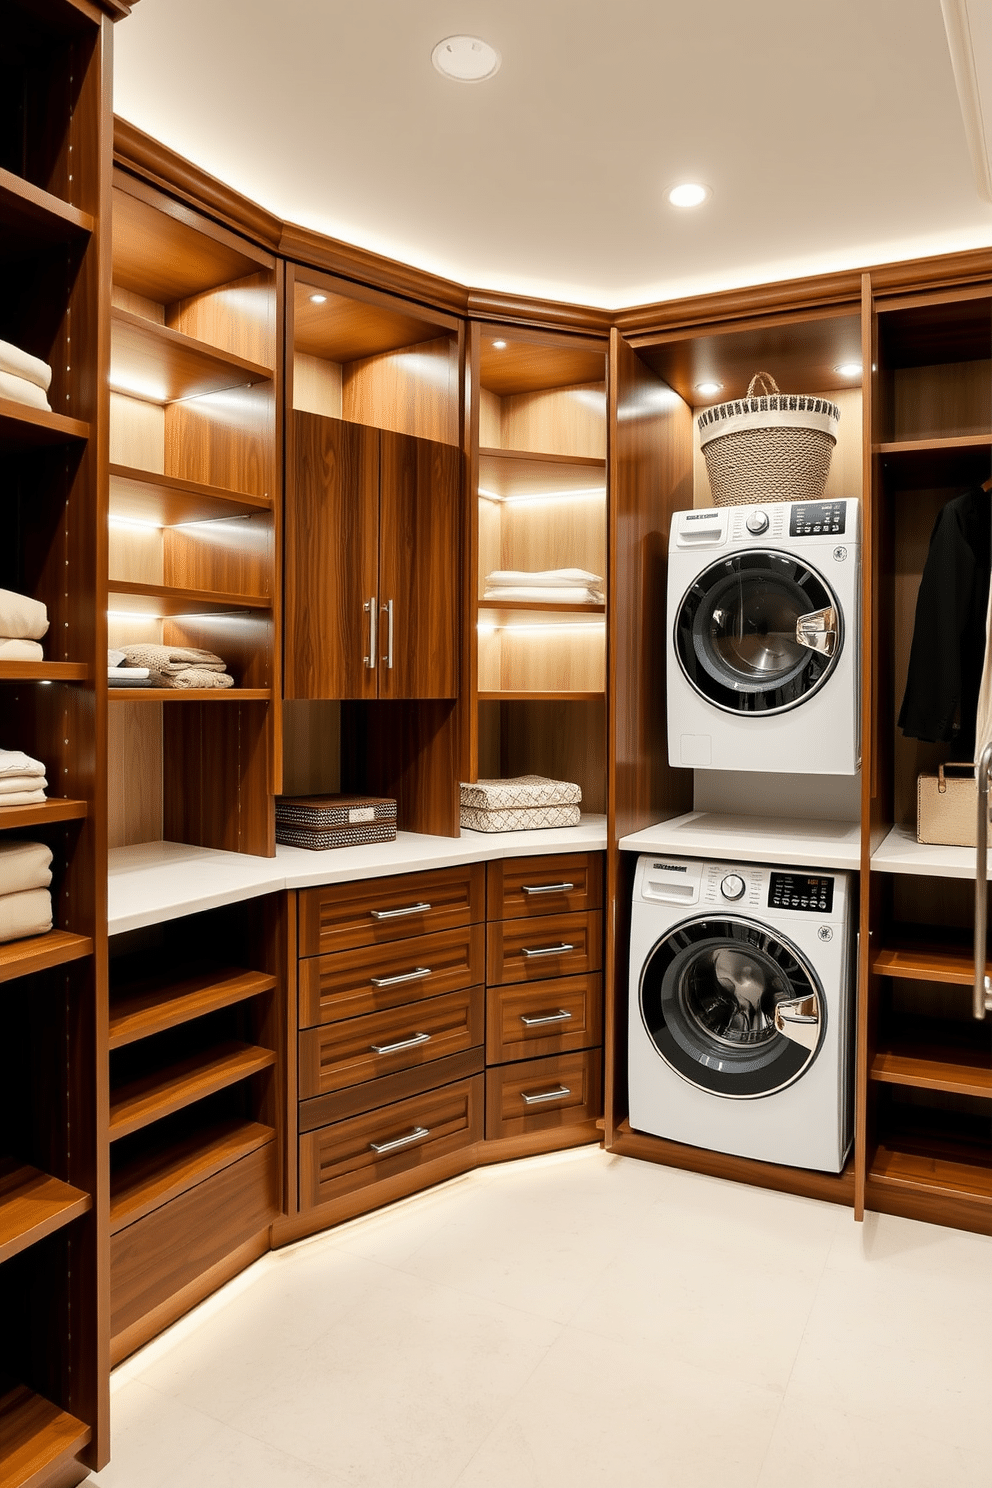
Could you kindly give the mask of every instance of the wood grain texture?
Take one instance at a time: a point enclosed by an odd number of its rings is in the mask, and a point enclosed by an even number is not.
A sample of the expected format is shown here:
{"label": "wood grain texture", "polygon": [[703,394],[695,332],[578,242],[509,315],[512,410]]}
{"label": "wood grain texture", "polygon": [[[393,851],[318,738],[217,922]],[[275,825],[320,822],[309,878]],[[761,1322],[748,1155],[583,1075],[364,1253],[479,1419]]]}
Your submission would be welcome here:
{"label": "wood grain texture", "polygon": [[[969,436],[988,437],[992,420],[992,362],[987,354],[982,360],[952,362],[940,365],[895,368],[892,379],[892,418],[887,437],[895,441],[919,441]],[[987,325],[992,323],[992,316],[987,316],[986,337],[991,335]]]}
{"label": "wood grain texture", "polygon": [[198,1130],[183,1141],[152,1145],[144,1154],[115,1169],[111,1179],[110,1225],[112,1234],[125,1228],[258,1149],[274,1142],[276,1134],[272,1128],[255,1121],[229,1120]]}
{"label": "wood grain texture", "polygon": [[487,918],[492,920],[542,917],[551,914],[601,909],[603,905],[603,853],[578,853],[514,859],[497,859],[486,864]]}
{"label": "wood grain texture", "polygon": [[[434,932],[385,945],[370,946],[302,960],[299,969],[299,1024],[301,1028],[334,1022],[411,1003],[448,992],[464,989],[484,981],[485,928],[478,924]],[[376,987],[372,978],[387,979],[410,977]],[[426,976],[410,976],[421,968],[428,970]]]}
{"label": "wood grain texture", "polygon": [[276,794],[296,795],[333,794],[341,791],[341,729],[340,704],[336,701],[286,700],[282,705],[282,780],[276,782]]}
{"label": "wood grain texture", "polygon": [[117,701],[108,714],[107,750],[108,766],[108,843],[111,848],[135,843],[161,840],[163,835],[163,798],[162,775],[163,749],[161,704],[131,705]]}
{"label": "wood grain texture", "polygon": [[945,1034],[925,1039],[909,1033],[882,1040],[882,1047],[875,1053],[870,1066],[870,1076],[874,1081],[988,1099],[992,1096],[992,1062],[988,1049],[975,1047],[976,1041],[953,1041]]}
{"label": "wood grain texture", "polygon": [[322,1096],[301,1102],[299,1106],[299,1134],[312,1132],[357,1115],[367,1114],[482,1073],[485,1067],[484,1047],[476,1046],[457,1054],[445,1056],[428,1064],[415,1066],[399,1072],[377,1078]]}
{"label": "wood grain texture", "polygon": [[237,1083],[275,1064],[276,1056],[272,1050],[230,1040],[167,1067],[131,1081],[111,1092],[109,1138],[113,1142],[232,1084]]}
{"label": "wood grain texture", "polygon": [[342,410],[345,420],[455,446],[459,445],[459,370],[457,341],[452,337],[444,336],[424,343],[346,364],[342,370]]}
{"label": "wood grain texture", "polygon": [[[603,979],[601,973],[589,973],[527,984],[487,988],[486,1049],[487,1064],[497,1064],[601,1046],[602,1041],[603,1013]],[[523,1021],[540,1018],[559,1019],[544,1023]]]}
{"label": "wood grain texture", "polygon": [[330,885],[299,891],[299,955],[310,956],[409,939],[433,931],[463,927],[485,919],[486,864],[476,863],[452,868],[391,876],[387,878]]}
{"label": "wood grain texture", "polygon": [[204,343],[120,309],[115,309],[113,315],[114,338],[111,377],[116,390],[159,404],[224,392],[268,381],[273,372],[264,365],[232,353],[215,350]]}
{"label": "wood grain texture", "polygon": [[549,698],[572,695],[604,695],[606,688],[606,621],[600,616],[523,613],[500,625],[497,617],[481,614],[478,636],[480,693],[516,695],[531,693]]}
{"label": "wood grain texture", "polygon": [[165,411],[162,406],[112,391],[110,395],[110,459],[113,463],[156,475],[162,475],[165,468]]}
{"label": "wood grain texture", "polygon": [[582,386],[508,395],[502,402],[500,447],[522,451],[605,459],[607,439],[605,382],[600,380]]}
{"label": "wood grain texture", "polygon": [[232,513],[220,521],[199,522],[192,525],[168,528],[162,533],[163,582],[185,590],[220,591],[229,595],[259,596],[271,599],[275,577],[276,558],[273,515],[270,511],[240,515]]}
{"label": "wood grain texture", "polygon": [[91,937],[55,928],[43,935],[30,937],[0,945],[0,983],[34,974],[41,971],[89,956],[93,953],[93,941]]}
{"label": "wood grain texture", "polygon": [[228,354],[266,368],[275,368],[277,361],[276,307],[272,272],[258,271],[206,290],[167,306],[165,321],[168,326],[184,335]]}
{"label": "wood grain texture", "polygon": [[163,716],[164,769],[163,776],[163,831],[167,839],[262,856],[274,856],[274,802],[272,794],[272,748],[267,715],[270,704],[262,701],[231,702],[228,706],[190,700],[165,709]]}
{"label": "wood grain texture", "polygon": [[[600,382],[603,376],[605,344],[576,341],[527,340],[497,327],[480,326],[479,378],[482,389],[499,398]],[[502,348],[493,344],[503,340]]]}
{"label": "wood grain texture", "polygon": [[[603,915],[599,910],[581,913],[560,913],[533,920],[490,921],[487,927],[487,960],[486,981],[490,985],[531,982],[600,970],[603,964]],[[544,952],[560,946],[568,947],[548,954],[528,955],[527,951]]]}
{"label": "wood grain texture", "polygon": [[87,801],[76,801],[66,798],[48,797],[45,802],[30,806],[0,806],[0,831],[24,827],[35,828],[62,821],[85,819],[89,810]]}
{"label": "wood grain texture", "polygon": [[[294,285],[294,318],[293,343],[297,353],[339,364],[352,363],[436,341],[441,329],[436,323],[412,313],[410,307],[361,285],[347,285],[347,292],[342,293],[340,283],[321,275],[306,275],[298,269]],[[318,304],[312,300],[316,293],[325,296]]]}
{"label": "wood grain texture", "polygon": [[0,1396],[0,1488],[26,1488],[29,1484],[43,1488],[50,1483],[69,1481],[62,1476],[91,1438],[91,1428],[23,1385],[8,1386]]}
{"label": "wood grain texture", "polygon": [[[595,1132],[595,1121],[602,1113],[602,1050],[598,1049],[559,1054],[486,1069],[486,1141],[583,1124]],[[553,1093],[555,1098],[529,1105],[525,1099]]]}
{"label": "wood grain texture", "polygon": [[168,405],[165,414],[165,474],[274,501],[278,490],[275,450],[276,410],[273,383],[265,382],[250,387],[238,386],[220,394],[204,396]]}
{"label": "wood grain texture", "polygon": [[213,971],[176,980],[166,972],[136,984],[116,989],[111,1004],[108,1046],[112,1050],[202,1016],[209,1012],[237,1004],[272,990],[276,985],[276,976],[230,968],[219,968]]}
{"label": "wood grain texture", "polygon": [[165,211],[148,199],[132,194],[129,178],[118,174],[113,195],[113,282],[130,291],[167,306],[258,272],[259,262],[272,261],[209,220],[181,210],[173,201]]}
{"label": "wood grain texture", "polygon": [[[974,979],[974,955],[970,947],[934,943],[930,944],[917,942],[900,945],[879,946],[871,952],[869,964],[872,971],[878,975],[931,982],[936,982],[972,987]],[[992,976],[992,960],[986,963],[986,974]]]}
{"label": "wood grain texture", "polygon": [[481,702],[478,709],[478,778],[507,778],[532,773],[579,784],[582,794],[582,811],[605,814],[607,774],[606,757],[606,701],[603,695],[592,701],[580,701],[574,698],[541,700]]}
{"label": "wood grain texture", "polygon": [[459,836],[459,774],[461,730],[459,709],[452,701],[385,701],[346,704],[342,710],[342,788],[360,793],[396,798],[398,830],[445,836]]}
{"label": "wood grain texture", "polygon": [[342,370],[340,364],[296,351],[293,361],[293,377],[292,406],[294,410],[340,419],[343,415],[342,394]]}
{"label": "wood grain texture", "polygon": [[32,1166],[5,1157],[0,1160],[0,1264],[92,1209],[92,1199],[90,1195]]}

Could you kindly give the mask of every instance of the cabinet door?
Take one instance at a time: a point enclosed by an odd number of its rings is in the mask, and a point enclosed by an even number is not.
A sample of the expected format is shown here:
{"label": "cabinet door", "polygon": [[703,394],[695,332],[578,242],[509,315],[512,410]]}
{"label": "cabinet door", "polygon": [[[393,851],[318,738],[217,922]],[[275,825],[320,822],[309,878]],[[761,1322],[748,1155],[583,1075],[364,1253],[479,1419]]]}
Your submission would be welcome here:
{"label": "cabinet door", "polygon": [[380,459],[380,554],[379,697],[396,699],[451,698],[457,696],[461,455],[456,447],[383,430]]}
{"label": "cabinet door", "polygon": [[370,627],[377,617],[379,433],[373,428],[298,411],[293,414],[295,471],[287,486],[285,537],[285,694],[286,698],[355,699],[375,697],[377,672],[369,645]]}

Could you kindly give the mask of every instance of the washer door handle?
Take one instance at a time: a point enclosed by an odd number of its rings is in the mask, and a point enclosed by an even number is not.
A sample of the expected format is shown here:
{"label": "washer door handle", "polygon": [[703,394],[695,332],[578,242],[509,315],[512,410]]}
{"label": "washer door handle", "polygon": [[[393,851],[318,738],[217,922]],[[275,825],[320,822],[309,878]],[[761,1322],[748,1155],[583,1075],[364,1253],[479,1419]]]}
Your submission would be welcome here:
{"label": "washer door handle", "polygon": [[815,995],[809,995],[781,1002],[775,1007],[774,1020],[776,1032],[811,1051],[816,1049],[820,1034],[820,1018],[818,1001]]}
{"label": "washer door handle", "polygon": [[796,642],[830,657],[836,653],[839,632],[837,611],[834,606],[828,606],[822,609],[801,615],[796,620]]}

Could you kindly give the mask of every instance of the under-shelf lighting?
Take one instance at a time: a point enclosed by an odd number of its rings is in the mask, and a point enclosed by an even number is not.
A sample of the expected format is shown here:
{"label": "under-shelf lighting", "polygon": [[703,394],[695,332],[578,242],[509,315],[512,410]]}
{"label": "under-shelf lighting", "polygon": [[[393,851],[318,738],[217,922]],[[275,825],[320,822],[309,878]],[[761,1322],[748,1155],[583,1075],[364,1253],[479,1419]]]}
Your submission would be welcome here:
{"label": "under-shelf lighting", "polygon": [[326,303],[327,297],[325,294],[319,293],[315,293],[309,296],[310,302],[316,305],[318,305]]}
{"label": "under-shelf lighting", "polygon": [[161,531],[163,524],[145,520],[121,517],[116,515],[109,515],[108,520],[108,526],[115,529],[128,530]]}
{"label": "under-shelf lighting", "polygon": [[861,377],[863,369],[861,362],[850,361],[837,365],[834,370],[839,374],[846,377],[852,378]]}
{"label": "under-shelf lighting", "polygon": [[498,339],[492,342],[493,349],[500,350],[506,349],[507,345],[506,340]]}
{"label": "under-shelf lighting", "polygon": [[700,183],[682,183],[672,188],[668,194],[668,200],[674,206],[682,208],[692,208],[700,205],[712,195],[710,188]]}
{"label": "under-shelf lighting", "polygon": [[572,489],[552,492],[534,492],[505,496],[479,487],[478,493],[481,498],[500,504],[514,505],[543,503],[569,499],[589,499],[594,498],[605,499],[606,487]]}
{"label": "under-shelf lighting", "polygon": [[525,635],[545,636],[549,634],[566,632],[605,633],[605,619],[584,621],[552,622],[541,624],[525,622],[479,622],[478,627],[479,635],[491,635],[497,631],[511,632],[515,635]]}
{"label": "under-shelf lighting", "polygon": [[707,397],[715,395],[722,390],[723,385],[715,381],[704,381],[695,385],[695,391],[700,394]]}
{"label": "under-shelf lighting", "polygon": [[118,611],[109,609],[106,613],[108,619],[125,620],[130,622],[159,621],[165,619],[164,615],[148,613],[141,611]]}

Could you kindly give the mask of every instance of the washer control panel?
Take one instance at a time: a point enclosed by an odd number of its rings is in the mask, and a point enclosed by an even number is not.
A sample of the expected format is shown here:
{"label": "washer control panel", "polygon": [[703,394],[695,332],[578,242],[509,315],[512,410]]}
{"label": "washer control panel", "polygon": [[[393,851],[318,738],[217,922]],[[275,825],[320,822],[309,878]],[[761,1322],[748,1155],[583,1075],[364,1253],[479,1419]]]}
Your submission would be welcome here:
{"label": "washer control panel", "polygon": [[769,877],[768,907],[825,913],[830,913],[833,907],[834,879],[828,876],[772,871]]}
{"label": "washer control panel", "polygon": [[745,524],[748,532],[755,535],[759,535],[767,531],[769,527],[769,518],[767,513],[760,509],[755,509],[747,516]]}
{"label": "washer control panel", "polygon": [[705,866],[702,882],[701,902],[708,905],[728,907],[732,905],[760,908],[762,901],[762,890],[767,871],[757,866],[711,863]]}
{"label": "washer control panel", "polygon": [[721,882],[720,889],[724,898],[730,901],[735,901],[743,897],[747,887],[744,879],[738,874],[728,874]]}
{"label": "washer control panel", "polygon": [[825,502],[806,502],[793,504],[791,509],[789,531],[790,536],[818,536],[824,534],[843,534],[846,530],[846,500]]}

